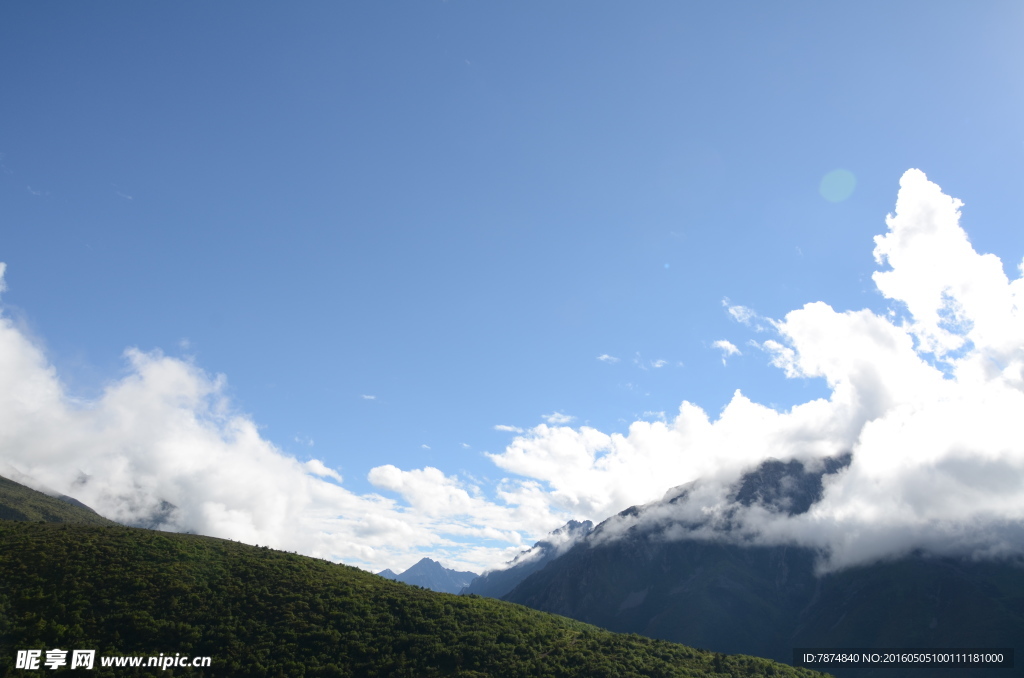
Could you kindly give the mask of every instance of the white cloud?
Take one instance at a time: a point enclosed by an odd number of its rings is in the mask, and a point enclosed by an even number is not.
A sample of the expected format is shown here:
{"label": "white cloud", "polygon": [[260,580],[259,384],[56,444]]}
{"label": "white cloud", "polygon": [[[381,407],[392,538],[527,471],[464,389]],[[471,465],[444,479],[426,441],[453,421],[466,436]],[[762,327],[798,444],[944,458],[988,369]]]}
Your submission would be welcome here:
{"label": "white cloud", "polygon": [[392,465],[384,465],[372,469],[368,475],[369,481],[375,486],[402,494],[412,507],[427,514],[442,514],[465,515],[473,509],[474,501],[472,496],[462,487],[457,478],[445,476],[439,469],[431,467],[410,471],[403,471]]}
{"label": "white cloud", "polygon": [[660,359],[650,361],[646,361],[638,351],[633,358],[633,363],[642,370],[646,371],[650,368],[658,369],[668,364],[666,360]]}
{"label": "white cloud", "polygon": [[375,400],[377,396],[373,395],[370,395],[364,394],[360,396],[360,397],[365,400]]}
{"label": "white cloud", "polygon": [[620,359],[616,357],[607,354],[603,354],[599,356],[598,355],[597,359],[604,362],[613,363],[617,363]]}
{"label": "white cloud", "polygon": [[[738,390],[716,418],[686,400],[670,421],[634,421],[623,434],[545,423],[528,430],[500,424],[494,430],[518,434],[504,451],[487,456],[508,475],[487,488],[431,467],[407,470],[384,464],[369,472],[371,483],[396,497],[353,494],[338,484],[342,477],[316,460],[301,463],[262,439],[252,419],[233,411],[224,394],[224,378],[209,376],[189,362],[134,350],[125,352],[130,371],[91,403],[72,402],[39,347],[0,316],[0,458],[41,483],[82,500],[111,517],[128,521],[150,515],[163,499],[178,506],[163,526],[275,546],[371,567],[407,568],[426,550],[452,562],[483,569],[570,518],[600,520],[627,507],[660,498],[667,488],[698,480],[689,499],[672,509],[708,519],[723,510],[730,488],[743,473],[769,457],[809,462],[851,451],[851,466],[828,478],[822,500],[807,513],[789,517],[754,506],[734,516],[741,534],[766,543],[800,543],[825,550],[832,568],[919,549],[987,555],[1022,551],[1024,542],[1024,278],[1008,279],[997,257],[975,253],[958,222],[959,202],[947,197],[918,170],[903,176],[895,213],[887,219],[888,233],[876,238],[875,259],[892,268],[874,276],[879,289],[900,312],[838,311],[822,301],[810,302],[774,322],[726,301],[731,316],[752,329],[775,332],[758,344],[788,377],[824,379],[830,395],[779,411],[751,401]],[[714,345],[727,356],[740,353],[733,343],[721,340]]]}
{"label": "white cloud", "polygon": [[713,342],[712,346],[722,351],[722,364],[725,365],[727,358],[733,355],[741,355],[740,350],[733,344],[727,340],[724,339]]}
{"label": "white cloud", "polygon": [[765,331],[771,327],[773,322],[769,319],[765,318],[752,309],[741,305],[731,305],[730,301],[727,297],[722,300],[722,305],[726,307],[728,313],[734,320],[759,332]]}
{"label": "white cloud", "polygon": [[304,466],[307,471],[317,476],[324,477],[331,477],[339,483],[343,482],[342,476],[335,470],[325,466],[321,460],[313,459],[305,462]]}
{"label": "white cloud", "polygon": [[[156,519],[161,529],[190,531],[339,560],[374,570],[418,560],[424,550],[449,554],[449,559],[479,570],[505,560],[526,541],[535,540],[565,521],[550,511],[539,488],[512,481],[503,482],[499,501],[482,499],[478,488],[466,488],[427,469],[398,477],[401,501],[374,494],[358,495],[342,487],[342,475],[316,458],[301,463],[262,438],[254,421],[233,409],[225,394],[226,379],[208,375],[188,361],[133,349],[126,350],[127,376],[112,382],[94,401],[71,400],[42,351],[7,318],[0,318],[0,475],[32,479],[33,484],[76,497],[104,515],[130,524]],[[372,480],[388,479],[387,474],[374,470]],[[177,508],[160,513],[163,500]],[[485,546],[476,543],[479,539],[498,540]]]}
{"label": "white cloud", "polygon": [[421,448],[427,450],[433,449],[431,447],[425,444],[421,444]]}
{"label": "white cloud", "polygon": [[910,170],[903,177],[895,214],[887,217],[888,233],[875,238],[874,257],[879,264],[889,264],[893,270],[873,273],[873,278],[881,293],[906,307],[912,318],[907,329],[921,344],[921,350],[940,358],[967,345],[981,346],[996,353],[993,358],[1012,356],[1024,331],[1019,316],[1024,285],[1020,279],[1010,283],[997,256],[990,254],[978,255],[959,224],[961,202],[944,194],[918,170]]}
{"label": "white cloud", "polygon": [[575,417],[558,412],[553,412],[555,413],[541,416],[548,424],[557,425],[565,424],[569,423],[575,419]]}
{"label": "white cloud", "polygon": [[[504,469],[539,480],[551,488],[552,500],[574,509],[583,517],[606,515],[629,505],[657,499],[665,487],[700,480],[687,504],[672,509],[704,520],[725,508],[729,490],[743,473],[769,457],[813,461],[851,450],[853,462],[846,470],[828,478],[823,499],[806,514],[790,517],[754,507],[734,517],[745,536],[767,543],[802,543],[827,552],[826,567],[838,567],[922,549],[943,553],[1004,554],[1024,551],[1024,324],[1024,277],[1008,280],[997,257],[975,252],[958,223],[960,203],[946,196],[920,172],[912,169],[903,176],[895,215],[888,218],[889,233],[876,238],[876,258],[893,269],[874,276],[881,292],[907,313],[905,321],[867,311],[837,311],[824,302],[809,303],[778,321],[755,322],[756,311],[726,304],[732,316],[753,329],[774,329],[778,337],[759,343],[789,378],[822,378],[831,390],[830,398],[809,401],[782,413],[750,401],[738,391],[715,421],[697,406],[685,402],[673,422],[634,422],[626,435],[607,435],[592,429],[533,429],[493,459]],[[729,356],[739,349],[724,340],[715,344]]]}

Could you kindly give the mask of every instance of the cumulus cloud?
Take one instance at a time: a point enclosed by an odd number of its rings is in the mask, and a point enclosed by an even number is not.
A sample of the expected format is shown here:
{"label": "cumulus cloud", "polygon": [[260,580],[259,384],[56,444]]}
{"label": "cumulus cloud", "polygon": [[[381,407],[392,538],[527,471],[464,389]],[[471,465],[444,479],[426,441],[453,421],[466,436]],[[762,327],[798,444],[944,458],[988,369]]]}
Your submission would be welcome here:
{"label": "cumulus cloud", "polygon": [[599,356],[598,355],[597,359],[603,362],[612,363],[617,363],[620,359],[616,357],[612,356],[608,354],[603,354]]}
{"label": "cumulus cloud", "polygon": [[558,412],[555,412],[547,415],[543,415],[543,419],[549,424],[557,425],[569,423],[575,419],[575,417]]}
{"label": "cumulus cloud", "polygon": [[393,500],[376,493],[360,495],[343,488],[343,476],[317,459],[298,461],[263,438],[251,418],[234,410],[225,394],[226,378],[208,375],[191,362],[152,352],[126,350],[127,376],[109,383],[101,395],[91,402],[69,398],[55,370],[39,347],[8,319],[0,315],[0,473],[48,492],[72,495],[113,520],[174,531],[187,531],[276,547],[374,569],[414,564],[426,551],[463,566],[481,569],[509,558],[525,540],[534,540],[565,521],[551,513],[537,485],[505,481],[496,500],[483,500],[476,491],[430,468],[406,473],[388,466],[370,472],[371,479],[382,489],[393,489],[400,497]]}
{"label": "cumulus cloud", "polygon": [[[234,411],[224,394],[224,378],[207,375],[192,363],[154,353],[127,350],[128,373],[92,402],[72,402],[39,347],[0,316],[0,456],[14,469],[55,490],[79,498],[109,517],[133,522],[158,515],[162,526],[271,545],[375,568],[404,569],[427,553],[467,569],[484,570],[572,518],[600,521],[632,505],[656,501],[669,487],[688,485],[687,499],[667,506],[666,524],[683,520],[703,526],[689,536],[809,545],[824,553],[823,568],[835,568],[918,550],[993,556],[1024,551],[1024,345],[1024,278],[1009,279],[997,257],[976,252],[959,224],[961,202],[947,196],[918,169],[903,175],[894,213],[886,219],[887,232],[875,238],[876,286],[891,307],[884,312],[837,309],[815,299],[775,321],[724,301],[730,315],[763,338],[755,343],[787,377],[824,380],[830,395],[780,411],[752,401],[738,389],[716,418],[686,400],[672,418],[633,422],[624,433],[606,433],[587,426],[570,427],[557,411],[536,427],[494,426],[516,436],[502,452],[487,455],[507,476],[487,486],[432,467],[404,470],[388,464],[372,469],[368,478],[381,493],[358,495],[343,488],[339,474],[318,461],[299,462],[263,439],[251,419]],[[755,504],[738,509],[729,498],[740,477],[767,459],[796,460],[812,468],[849,451],[850,465],[825,477],[821,499],[806,512],[792,515]],[[727,356],[740,353],[734,344],[721,339],[714,345]],[[728,514],[731,532],[719,529]]]}
{"label": "cumulus cloud", "polygon": [[[504,468],[548,482],[555,500],[584,512],[614,511],[628,498],[655,492],[657,482],[693,483],[685,501],[671,505],[669,519],[703,525],[693,536],[754,539],[766,543],[798,543],[821,550],[826,570],[919,550],[991,556],[1024,553],[1024,400],[1024,278],[1008,279],[997,256],[976,253],[959,223],[961,202],[947,196],[919,170],[910,170],[902,177],[895,213],[887,218],[888,233],[876,237],[875,260],[891,269],[874,274],[879,291],[894,304],[890,313],[877,314],[869,310],[837,311],[824,302],[812,302],[768,324],[778,335],[759,344],[789,378],[823,378],[831,392],[828,398],[802,403],[783,413],[753,402],[737,391],[716,421],[685,401],[673,423],[633,423],[627,436],[606,435],[590,429],[535,429],[494,458]],[[806,513],[791,516],[754,505],[738,512],[729,497],[741,475],[767,459],[798,460],[810,466],[846,452],[853,453],[849,467],[826,477],[822,499]],[[729,306],[731,314],[746,325],[757,314]],[[715,515],[729,517],[730,533],[724,532]],[[729,354],[733,344],[715,342]]]}

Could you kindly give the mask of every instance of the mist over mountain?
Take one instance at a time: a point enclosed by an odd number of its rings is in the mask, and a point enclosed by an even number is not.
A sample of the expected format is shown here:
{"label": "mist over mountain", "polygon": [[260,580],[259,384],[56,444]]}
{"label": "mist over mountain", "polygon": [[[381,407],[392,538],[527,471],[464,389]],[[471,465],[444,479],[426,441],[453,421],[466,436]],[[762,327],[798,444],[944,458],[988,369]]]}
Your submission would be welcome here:
{"label": "mist over mountain", "polygon": [[[901,557],[836,570],[821,569],[828,555],[813,548],[789,544],[766,545],[751,538],[742,521],[744,512],[753,510],[782,515],[813,515],[828,483],[851,466],[851,454],[824,459],[809,468],[797,461],[766,460],[727,488],[728,503],[701,518],[693,503],[701,498],[700,482],[670,490],[662,501],[628,509],[601,524],[565,552],[522,580],[504,599],[622,632],[631,632],[728,653],[747,653],[791,662],[793,647],[1014,647],[1024,636],[1024,565],[1019,558],[983,559],[934,555],[920,550]],[[834,669],[838,677],[872,676],[866,669]],[[963,668],[948,675],[976,675]],[[919,675],[944,675],[932,670]]]}
{"label": "mist over mountain", "polygon": [[107,525],[112,526],[118,524],[99,515],[92,509],[74,498],[65,496],[54,496],[31,488],[22,483],[0,476],[0,519],[17,521],[64,522],[72,522],[95,525]]}
{"label": "mist over mountain", "polygon": [[504,568],[486,572],[475,579],[460,592],[463,594],[474,594],[496,598],[500,598],[511,591],[528,576],[540,570],[593,530],[593,524],[590,520],[581,522],[573,520],[549,534],[546,539],[536,542],[533,547],[521,553]]}
{"label": "mist over mountain", "polygon": [[771,510],[784,512],[791,516],[808,512],[813,504],[822,498],[824,477],[849,466],[852,458],[849,452],[834,458],[824,458],[815,470],[808,470],[801,461],[791,460],[787,464],[775,459],[766,460],[754,471],[744,475],[732,496],[733,500],[746,507],[759,504]]}
{"label": "mist over mountain", "polygon": [[436,561],[425,557],[399,575],[388,569],[378,572],[379,576],[409,584],[419,586],[443,593],[458,593],[477,577],[476,573],[465,571],[458,571],[446,568]]}

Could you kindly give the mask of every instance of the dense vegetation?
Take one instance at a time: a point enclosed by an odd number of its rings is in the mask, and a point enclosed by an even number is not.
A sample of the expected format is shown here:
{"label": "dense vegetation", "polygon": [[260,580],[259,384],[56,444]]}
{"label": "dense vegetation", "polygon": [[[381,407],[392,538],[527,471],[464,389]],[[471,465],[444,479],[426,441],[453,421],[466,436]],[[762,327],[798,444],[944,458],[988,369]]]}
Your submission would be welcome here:
{"label": "dense vegetation", "polygon": [[113,521],[104,518],[81,504],[75,505],[70,498],[64,501],[47,495],[0,476],[0,519],[22,521],[65,522],[72,522],[96,525],[116,525]]}
{"label": "dense vegetation", "polygon": [[135,669],[98,667],[89,673],[99,676],[155,675],[258,676],[660,676],[808,676],[821,675],[754,657],[720,655],[632,635],[622,635],[501,601],[436,593],[385,579],[354,568],[287,553],[202,536],[166,533],[118,526],[0,521],[0,675],[12,674],[16,649],[97,649],[99,655],[156,655],[160,653],[213,657],[211,669]]}

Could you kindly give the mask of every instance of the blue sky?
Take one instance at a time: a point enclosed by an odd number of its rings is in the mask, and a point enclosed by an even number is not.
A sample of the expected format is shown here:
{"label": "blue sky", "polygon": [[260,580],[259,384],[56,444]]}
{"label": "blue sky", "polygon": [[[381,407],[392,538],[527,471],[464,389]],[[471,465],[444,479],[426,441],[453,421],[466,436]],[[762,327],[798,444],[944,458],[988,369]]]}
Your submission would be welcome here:
{"label": "blue sky", "polygon": [[[872,281],[874,237],[885,232],[905,170],[916,168],[966,205],[961,223],[977,252],[997,254],[1011,278],[1024,250],[1019,198],[1024,181],[1024,9],[1018,2],[778,3],[470,3],[454,2],[137,4],[7,3],[0,11],[0,261],[5,262],[3,312],[7,323],[45,358],[39,364],[59,381],[63,403],[79,413],[102,409],[103,395],[143,369],[124,356],[132,347],[153,364],[161,355],[213,390],[198,420],[222,427],[226,410],[255,425],[259,439],[283,455],[336,470],[346,491],[415,512],[417,504],[370,470],[390,465],[405,472],[433,467],[473,496],[500,503],[501,480],[524,477],[493,462],[517,437],[543,423],[625,434],[633,421],[672,421],[685,399],[716,418],[739,388],[751,401],[782,410],[832,393],[825,378],[788,377],[729,306],[778,319],[810,302],[884,314],[890,303]],[[304,550],[372,567],[408,566],[421,551],[476,566],[513,543],[450,532],[441,542],[423,541],[412,550]],[[44,453],[22,458],[6,451],[16,469],[61,484]],[[567,508],[518,530],[526,543],[574,511]],[[722,360],[722,339],[740,351]]]}

